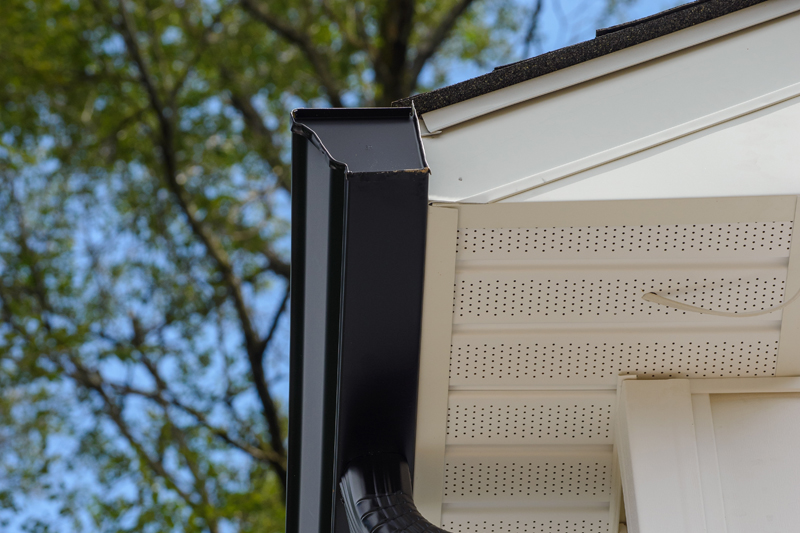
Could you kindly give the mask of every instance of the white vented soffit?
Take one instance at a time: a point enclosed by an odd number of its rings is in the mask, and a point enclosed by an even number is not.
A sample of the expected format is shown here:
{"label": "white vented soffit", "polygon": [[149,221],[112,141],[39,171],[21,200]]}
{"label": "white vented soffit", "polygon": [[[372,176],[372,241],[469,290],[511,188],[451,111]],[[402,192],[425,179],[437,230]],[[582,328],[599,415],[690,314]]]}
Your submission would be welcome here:
{"label": "white vented soffit", "polygon": [[800,305],[754,318],[729,318],[694,314],[646,302],[640,297],[650,291],[699,306],[738,312],[769,308],[800,289],[800,260],[791,244],[798,200],[795,196],[711,199],[470,205],[430,208],[421,362],[414,498],[425,517],[451,531],[495,531],[617,533],[621,501],[613,432],[618,410],[615,392],[620,373],[649,378],[697,378],[768,377],[800,374]]}

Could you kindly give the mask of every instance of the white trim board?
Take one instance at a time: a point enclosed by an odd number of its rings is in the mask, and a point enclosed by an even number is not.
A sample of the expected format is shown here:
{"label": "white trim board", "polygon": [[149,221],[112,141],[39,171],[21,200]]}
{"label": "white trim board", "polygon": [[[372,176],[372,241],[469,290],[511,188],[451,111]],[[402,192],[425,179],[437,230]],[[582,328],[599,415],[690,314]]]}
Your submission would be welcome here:
{"label": "white trim board", "polygon": [[663,380],[649,381],[629,380],[621,383],[619,394],[619,413],[617,419],[617,444],[627,519],[627,526],[632,533],[706,533],[701,479],[693,420],[691,396],[688,380]]}
{"label": "white trim board", "polygon": [[774,0],[744,9],[699,25],[695,26],[589,61],[455,104],[423,114],[421,118],[429,132],[436,132],[480,116],[553,92],[697,45],[785,15],[800,10],[800,4],[793,0]]}
{"label": "white trim board", "polygon": [[448,395],[447,385],[449,372],[452,319],[453,280],[455,275],[456,235],[458,211],[451,208],[429,207],[427,227],[426,256],[421,337],[414,479],[414,500],[419,511],[427,520],[436,525],[441,525]]}
{"label": "white trim board", "polygon": [[627,527],[632,532],[662,533],[683,532],[721,533],[747,531],[794,531],[800,527],[800,514],[795,503],[800,491],[800,460],[795,447],[800,434],[800,378],[748,378],[744,379],[628,380],[619,384],[618,395],[620,404],[616,427],[627,515]]}
{"label": "white trim board", "polygon": [[[627,526],[620,522],[627,519],[623,516],[624,504],[622,490],[622,483],[620,465],[620,458],[618,440],[616,436],[616,422],[614,430],[615,433],[612,451],[612,459],[613,463],[612,470],[611,497],[609,508],[609,516],[608,523],[610,532],[614,533],[615,526],[618,530],[616,533],[627,533]],[[620,396],[619,392],[624,381],[637,378],[632,375],[622,375],[617,378],[615,405],[615,410],[619,417],[620,407]]]}
{"label": "white trim board", "polygon": [[[781,376],[795,376],[800,375],[800,306],[793,305],[786,308],[782,313],[782,324],[778,356],[778,364],[776,375]],[[796,244],[790,249],[789,263],[787,269],[787,277],[785,294],[789,297],[800,290],[800,245]],[[798,200],[794,220],[794,231],[800,232],[800,223],[798,219],[800,215],[800,202]]]}

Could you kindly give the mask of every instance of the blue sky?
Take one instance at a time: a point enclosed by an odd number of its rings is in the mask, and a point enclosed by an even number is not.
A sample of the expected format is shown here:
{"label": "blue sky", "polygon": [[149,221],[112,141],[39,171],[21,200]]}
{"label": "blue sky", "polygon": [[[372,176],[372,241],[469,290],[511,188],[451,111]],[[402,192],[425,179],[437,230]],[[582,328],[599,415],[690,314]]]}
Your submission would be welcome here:
{"label": "blue sky", "polygon": [[[605,16],[605,9],[608,4],[608,0],[543,0],[536,41],[526,55],[521,48],[517,51],[520,57],[532,57],[573,44],[594,38],[596,29],[606,27],[651,15],[687,2],[678,0],[615,0],[619,6],[612,16]],[[486,73],[487,69],[481,69],[476,66],[463,65],[449,73],[448,83],[456,83]],[[520,10],[527,17],[535,0],[517,0]]]}

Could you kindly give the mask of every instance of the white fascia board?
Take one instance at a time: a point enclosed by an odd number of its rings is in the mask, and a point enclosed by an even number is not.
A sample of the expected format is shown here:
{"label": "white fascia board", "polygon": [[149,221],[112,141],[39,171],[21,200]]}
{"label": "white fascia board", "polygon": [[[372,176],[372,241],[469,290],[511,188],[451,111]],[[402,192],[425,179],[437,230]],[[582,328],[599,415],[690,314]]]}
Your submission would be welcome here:
{"label": "white fascia board", "polygon": [[685,49],[800,10],[800,4],[795,0],[774,0],[747,8],[689,28],[604,56],[564,69],[423,114],[421,118],[429,132],[438,132],[444,129],[492,112],[639,64]]}
{"label": "white fascia board", "polygon": [[[786,16],[608,75],[486,115],[423,138],[431,174],[429,198],[434,201],[480,203],[495,202],[692,134],[788,101],[800,95],[800,57],[794,52],[800,48],[800,10]],[[712,196],[726,195],[724,189],[715,192]],[[751,192],[747,195],[771,194],[767,192]]]}

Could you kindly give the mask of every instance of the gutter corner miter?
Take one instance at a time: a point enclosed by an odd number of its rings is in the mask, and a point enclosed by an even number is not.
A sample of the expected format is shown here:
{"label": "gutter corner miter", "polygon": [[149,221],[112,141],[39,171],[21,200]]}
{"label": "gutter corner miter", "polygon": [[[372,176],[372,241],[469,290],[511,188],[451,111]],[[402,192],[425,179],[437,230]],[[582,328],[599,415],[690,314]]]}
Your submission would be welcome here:
{"label": "gutter corner miter", "polygon": [[[292,243],[289,461],[287,499],[287,533],[350,533],[436,530],[414,510],[410,489],[414,460],[421,319],[429,173],[413,108],[299,109],[293,111]],[[396,498],[405,502],[399,515]]]}

